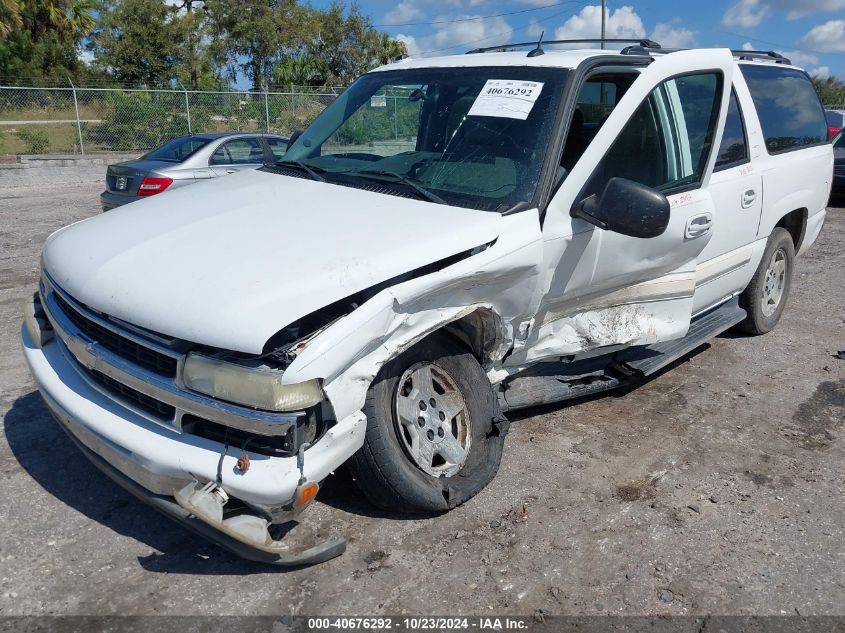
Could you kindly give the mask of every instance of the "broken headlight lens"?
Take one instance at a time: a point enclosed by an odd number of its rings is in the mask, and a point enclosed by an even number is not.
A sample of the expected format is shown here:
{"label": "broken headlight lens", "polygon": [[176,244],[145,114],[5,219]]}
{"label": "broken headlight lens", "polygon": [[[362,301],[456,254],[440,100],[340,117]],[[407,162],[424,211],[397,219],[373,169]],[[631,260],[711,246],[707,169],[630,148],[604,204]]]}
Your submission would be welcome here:
{"label": "broken headlight lens", "polygon": [[315,379],[291,385],[282,384],[282,371],[264,367],[252,367],[228,362],[192,353],[186,359],[182,375],[185,386],[193,390],[219,399],[260,409],[276,411],[291,411],[311,407],[322,401],[324,397],[319,381]]}

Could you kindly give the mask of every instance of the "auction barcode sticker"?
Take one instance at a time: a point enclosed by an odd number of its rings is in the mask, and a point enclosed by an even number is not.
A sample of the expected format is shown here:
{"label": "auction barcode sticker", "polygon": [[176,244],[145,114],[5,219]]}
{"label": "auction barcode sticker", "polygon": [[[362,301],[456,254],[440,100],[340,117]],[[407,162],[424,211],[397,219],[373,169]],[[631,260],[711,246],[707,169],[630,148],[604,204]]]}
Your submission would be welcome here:
{"label": "auction barcode sticker", "polygon": [[485,84],[469,111],[467,116],[490,116],[526,120],[542,90],[544,83],[513,80],[489,79]]}

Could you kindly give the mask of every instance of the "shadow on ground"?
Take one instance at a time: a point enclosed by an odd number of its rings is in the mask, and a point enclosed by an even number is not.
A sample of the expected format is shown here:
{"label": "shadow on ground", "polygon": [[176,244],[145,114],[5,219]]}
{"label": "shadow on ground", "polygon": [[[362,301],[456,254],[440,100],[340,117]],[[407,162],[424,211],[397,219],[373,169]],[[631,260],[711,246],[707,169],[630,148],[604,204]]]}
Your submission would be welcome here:
{"label": "shadow on ground", "polygon": [[20,466],[49,494],[89,518],[122,535],[127,536],[147,545],[155,551],[137,558],[140,566],[149,571],[203,575],[239,575],[286,570],[281,568],[244,560],[193,534],[139,501],[110,480],[80,453],[54,420],[42,398],[36,391],[18,398],[4,418],[6,439]]}

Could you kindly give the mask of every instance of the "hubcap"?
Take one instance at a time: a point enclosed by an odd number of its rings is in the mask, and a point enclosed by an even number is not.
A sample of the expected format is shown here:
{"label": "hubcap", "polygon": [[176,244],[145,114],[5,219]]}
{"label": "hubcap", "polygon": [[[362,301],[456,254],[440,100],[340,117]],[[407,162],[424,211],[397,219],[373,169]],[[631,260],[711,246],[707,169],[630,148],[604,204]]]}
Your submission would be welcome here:
{"label": "hubcap", "polygon": [[786,254],[782,249],[778,249],[772,256],[768,264],[764,279],[761,302],[762,313],[766,316],[771,316],[777,309],[782,299],[786,282],[787,264]]}
{"label": "hubcap", "polygon": [[428,362],[414,365],[405,371],[399,380],[395,401],[395,409],[399,435],[407,453],[415,464],[424,472],[435,477],[449,477],[457,473],[465,463],[470,447],[470,419],[466,403],[453,378],[443,368]]}

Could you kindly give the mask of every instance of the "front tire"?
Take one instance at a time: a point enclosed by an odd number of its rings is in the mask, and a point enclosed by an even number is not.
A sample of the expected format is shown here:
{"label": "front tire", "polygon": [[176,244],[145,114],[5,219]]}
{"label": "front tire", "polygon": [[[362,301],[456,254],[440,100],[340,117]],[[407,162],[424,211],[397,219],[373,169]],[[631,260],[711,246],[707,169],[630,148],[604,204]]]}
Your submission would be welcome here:
{"label": "front tire", "polygon": [[364,412],[367,416],[367,429],[364,444],[349,462],[356,483],[368,499],[377,506],[391,512],[432,514],[445,511],[466,501],[482,490],[496,475],[500,462],[508,422],[500,414],[496,398],[485,373],[474,356],[458,342],[444,334],[434,334],[384,365],[368,391]]}
{"label": "front tire", "polygon": [[784,228],[776,227],[771,234],[759,266],[748,286],[739,297],[739,305],[747,311],[747,318],[737,326],[740,330],[753,335],[763,334],[772,330],[780,319],[789,296],[794,266],[795,252],[792,237]]}

